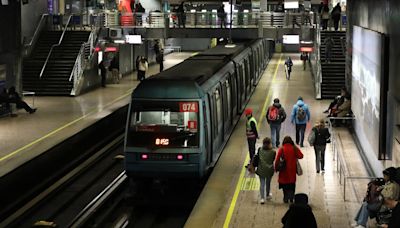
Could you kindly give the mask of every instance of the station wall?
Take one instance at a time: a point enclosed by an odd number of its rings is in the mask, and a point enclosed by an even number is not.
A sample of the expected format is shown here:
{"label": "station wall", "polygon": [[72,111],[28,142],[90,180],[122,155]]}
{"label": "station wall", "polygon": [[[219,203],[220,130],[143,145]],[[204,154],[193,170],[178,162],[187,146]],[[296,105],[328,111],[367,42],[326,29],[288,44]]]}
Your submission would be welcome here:
{"label": "station wall", "polygon": [[[398,23],[400,16],[400,2],[395,0],[387,0],[383,1],[367,0],[362,1],[356,0],[347,0],[347,6],[348,18],[349,25],[347,39],[348,48],[346,61],[347,61],[346,75],[347,79],[351,78],[352,50],[353,25],[355,25],[385,34],[388,42],[388,49],[386,65],[387,71],[382,77],[380,81],[387,81],[388,87],[386,92],[385,90],[382,97],[388,101],[381,107],[381,111],[385,115],[382,117],[386,120],[386,124],[378,134],[387,134],[384,143],[387,160],[378,160],[377,153],[366,146],[366,142],[362,140],[366,132],[355,132],[365,155],[374,171],[375,175],[382,176],[382,168],[390,166],[400,166],[400,117],[398,113],[400,110],[400,78],[398,74],[400,67],[398,63],[400,60],[400,43],[395,41],[400,40],[400,31],[398,28]],[[351,89],[351,80],[348,81]]]}

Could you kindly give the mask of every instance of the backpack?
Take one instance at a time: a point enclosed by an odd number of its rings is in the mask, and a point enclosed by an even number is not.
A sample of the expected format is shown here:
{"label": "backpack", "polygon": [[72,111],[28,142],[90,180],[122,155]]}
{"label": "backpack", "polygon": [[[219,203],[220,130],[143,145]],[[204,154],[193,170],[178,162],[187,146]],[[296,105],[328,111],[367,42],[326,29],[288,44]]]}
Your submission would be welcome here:
{"label": "backpack", "polygon": [[273,106],[271,106],[268,113],[267,119],[270,121],[275,121],[279,119],[279,109],[277,107]]}
{"label": "backpack", "polygon": [[298,120],[302,121],[306,119],[306,113],[303,107],[304,106],[298,106],[296,116]]}

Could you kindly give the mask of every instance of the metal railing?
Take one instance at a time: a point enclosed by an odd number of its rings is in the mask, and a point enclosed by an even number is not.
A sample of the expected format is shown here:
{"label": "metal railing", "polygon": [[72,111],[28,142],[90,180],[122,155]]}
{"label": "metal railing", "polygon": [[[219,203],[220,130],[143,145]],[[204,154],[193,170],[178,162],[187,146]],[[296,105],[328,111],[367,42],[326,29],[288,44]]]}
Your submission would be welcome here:
{"label": "metal railing", "polygon": [[[182,27],[193,28],[217,28],[221,27],[221,23],[225,23],[225,27],[229,27],[231,22],[233,28],[257,28],[261,22],[262,27],[293,27],[294,25],[303,26],[307,21],[312,26],[314,23],[314,17],[313,12],[307,13],[296,13],[288,12],[284,13],[274,12],[233,12],[233,14],[227,13],[225,19],[218,17],[218,13],[215,11],[187,12],[182,15],[179,13],[174,12],[166,13],[157,12],[143,13],[122,13],[115,11],[104,11],[104,26],[109,27],[114,27],[118,26],[125,27],[163,28],[167,27],[172,28]],[[232,23],[230,20],[232,15]]]}
{"label": "metal railing", "polygon": [[62,41],[65,34],[67,28],[70,22],[73,15],[70,15],[66,24],[64,28],[58,43],[52,45],[50,50],[45,61],[40,73],[39,77],[41,78],[43,74],[49,60],[51,54],[54,48],[55,47],[60,45]]}
{"label": "metal railing", "polygon": [[[69,80],[70,81],[74,80],[73,87],[72,92],[71,90],[71,95],[75,95],[76,91],[77,85],[83,74],[86,67],[92,60],[92,58],[95,52],[95,44],[96,46],[98,31],[99,33],[100,24],[95,21],[94,21],[93,25],[94,25],[89,36],[88,41],[82,44],[79,52],[70,75]],[[96,20],[100,20],[99,16]]]}
{"label": "metal railing", "polygon": [[[354,115],[349,117],[328,117],[329,121],[327,121],[329,130],[331,134],[331,145],[333,153],[333,160],[336,161],[336,170],[339,176],[339,183],[344,186],[343,187],[343,200],[346,201],[346,197],[347,185],[348,180],[371,180],[379,177],[365,176],[352,176],[350,175],[345,161],[346,161],[343,154],[343,147],[341,143],[340,135],[336,133],[332,125],[332,121],[354,120],[355,119]],[[353,188],[354,193],[355,192],[355,188]],[[355,195],[357,195],[356,192]]]}
{"label": "metal railing", "polygon": [[40,32],[42,29],[45,22],[47,22],[47,20],[48,14],[42,14],[41,18],[34,32],[33,36],[28,44],[24,44],[25,48],[25,56],[29,56],[31,54],[32,48],[36,42],[39,36]]}
{"label": "metal railing", "polygon": [[321,33],[319,28],[320,26],[320,20],[318,16],[316,18],[316,25],[315,23],[316,29],[316,33],[314,45],[314,55],[315,57],[313,63],[314,61],[314,67],[313,71],[315,76],[314,79],[314,83],[315,93],[316,99],[321,99],[321,91],[322,75],[320,47],[321,43]]}

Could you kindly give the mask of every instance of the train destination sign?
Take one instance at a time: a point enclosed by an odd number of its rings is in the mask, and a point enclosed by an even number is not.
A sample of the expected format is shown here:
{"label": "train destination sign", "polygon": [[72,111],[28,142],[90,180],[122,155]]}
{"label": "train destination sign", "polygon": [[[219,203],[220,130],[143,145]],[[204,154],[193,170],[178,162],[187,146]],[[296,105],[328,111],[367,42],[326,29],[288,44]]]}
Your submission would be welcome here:
{"label": "train destination sign", "polygon": [[180,112],[196,112],[197,114],[198,110],[198,103],[196,102],[179,102],[179,108]]}

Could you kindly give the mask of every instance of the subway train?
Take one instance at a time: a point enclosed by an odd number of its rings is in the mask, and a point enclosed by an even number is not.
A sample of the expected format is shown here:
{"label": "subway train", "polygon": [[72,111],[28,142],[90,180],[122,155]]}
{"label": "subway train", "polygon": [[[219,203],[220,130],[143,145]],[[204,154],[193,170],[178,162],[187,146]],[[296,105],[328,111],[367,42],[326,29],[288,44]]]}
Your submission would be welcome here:
{"label": "subway train", "polygon": [[193,56],[179,64],[142,81],[132,93],[129,108],[124,143],[125,165],[126,174],[132,179],[147,178],[159,179],[166,178],[201,178],[215,165],[258,82],[272,55],[274,44],[272,40],[258,39],[231,45],[220,45]]}

